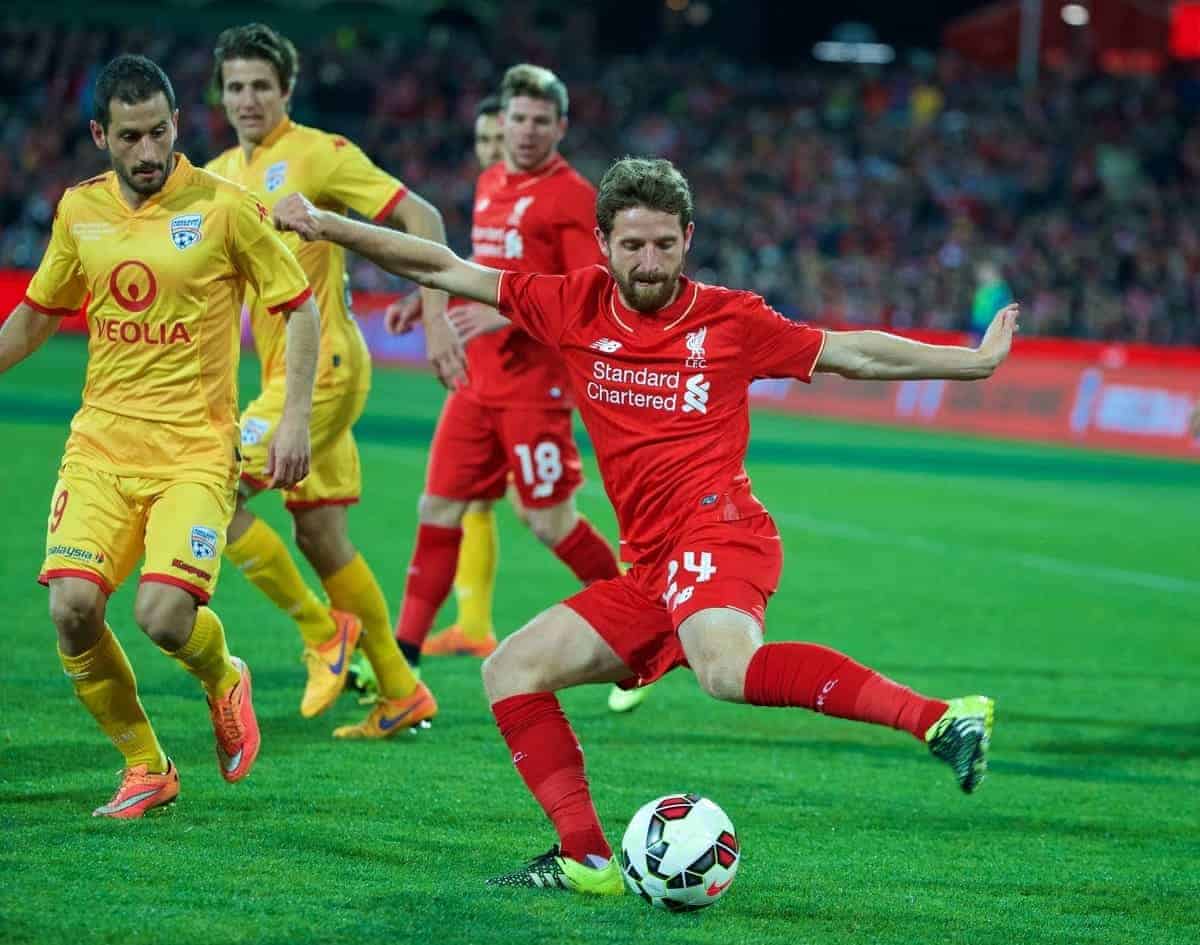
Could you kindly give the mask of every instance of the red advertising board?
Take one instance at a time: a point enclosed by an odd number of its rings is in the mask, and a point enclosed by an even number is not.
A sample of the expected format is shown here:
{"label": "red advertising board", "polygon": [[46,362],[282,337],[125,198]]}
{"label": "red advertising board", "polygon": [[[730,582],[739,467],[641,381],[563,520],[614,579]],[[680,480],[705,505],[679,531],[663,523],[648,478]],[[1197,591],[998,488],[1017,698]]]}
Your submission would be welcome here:
{"label": "red advertising board", "polygon": [[[813,415],[948,430],[984,435],[1057,442],[1088,447],[1187,457],[1200,459],[1200,441],[1188,435],[1189,414],[1200,399],[1200,352],[1165,349],[1160,367],[1149,364],[1149,351],[1139,347],[1133,356],[1122,349],[1102,346],[1109,357],[1047,357],[1034,342],[1019,345],[1000,371],[989,380],[967,384],[941,381],[866,383],[820,374],[810,386],[791,381],[760,382],[751,390],[755,404]],[[1073,350],[1071,342],[1058,341],[1054,344],[1072,354],[1093,355],[1092,345]]]}
{"label": "red advertising board", "polygon": [[[761,381],[751,390],[754,404],[819,416],[974,433],[983,435],[1056,442],[1089,447],[1200,459],[1200,442],[1188,435],[1188,417],[1200,397],[1200,350],[1039,338],[1018,338],[1011,358],[991,380],[967,384],[930,381],[868,383],[820,374],[811,386],[791,381]],[[382,311],[391,297],[358,293],[353,303],[374,358],[382,364],[423,365],[424,359],[420,332],[397,338],[384,331]],[[21,299],[30,276],[26,272],[0,270],[0,320]],[[965,336],[951,332],[909,332],[910,336],[935,343],[965,343]],[[82,316],[64,319],[63,331],[87,331]]]}

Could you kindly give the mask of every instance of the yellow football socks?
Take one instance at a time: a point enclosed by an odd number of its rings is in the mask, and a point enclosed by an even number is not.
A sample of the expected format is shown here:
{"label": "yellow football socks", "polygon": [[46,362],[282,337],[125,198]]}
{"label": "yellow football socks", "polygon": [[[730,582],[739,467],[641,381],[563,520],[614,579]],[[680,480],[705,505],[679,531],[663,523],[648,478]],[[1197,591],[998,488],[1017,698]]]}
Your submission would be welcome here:
{"label": "yellow football socks", "polygon": [[246,577],[283,611],[293,617],[306,644],[316,645],[326,642],[335,634],[336,628],[328,609],[305,582],[283,541],[275,531],[261,519],[257,519],[238,540],[227,545],[224,553]]}
{"label": "yellow football socks", "polygon": [[76,695],[123,756],[128,767],[146,764],[150,772],[161,773],[167,771],[168,763],[140,701],[132,668],[119,642],[106,625],[102,636],[92,648],[74,657],[58,652],[65,673],[71,679]]}
{"label": "yellow football socks", "polygon": [[471,511],[464,514],[462,521],[463,534],[454,581],[454,587],[458,613],[456,624],[466,637],[476,641],[484,639],[493,632],[492,613],[492,601],[497,568],[498,546],[494,512],[490,508],[485,511]]}
{"label": "yellow football socks", "polygon": [[417,686],[417,680],[392,635],[392,625],[383,593],[373,573],[360,553],[347,564],[322,582],[334,609],[355,614],[362,621],[363,631],[359,645],[374,670],[381,695],[392,700],[410,696]]}
{"label": "yellow football socks", "polygon": [[202,683],[210,699],[216,699],[225,695],[240,680],[240,674],[231,661],[226,642],[223,627],[215,612],[201,605],[197,610],[195,621],[191,635],[181,648],[173,652],[163,649],[165,653],[181,664],[187,671]]}

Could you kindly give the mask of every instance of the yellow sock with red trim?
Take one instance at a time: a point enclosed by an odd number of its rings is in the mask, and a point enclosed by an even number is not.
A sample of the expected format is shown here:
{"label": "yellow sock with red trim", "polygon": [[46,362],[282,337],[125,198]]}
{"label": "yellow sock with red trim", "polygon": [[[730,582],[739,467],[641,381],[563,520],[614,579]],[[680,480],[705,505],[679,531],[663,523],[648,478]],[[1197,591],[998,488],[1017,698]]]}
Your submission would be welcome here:
{"label": "yellow sock with red trim", "polygon": [[77,697],[125,759],[126,768],[145,764],[152,773],[165,773],[168,763],[138,696],[135,676],[121,645],[106,624],[103,633],[95,645],[80,655],[70,656],[59,650],[58,654],[65,673],[71,680]]}
{"label": "yellow sock with red trim", "polygon": [[362,621],[363,631],[359,645],[374,670],[380,692],[385,698],[398,699],[407,697],[416,689],[417,680],[392,635],[392,626],[384,595],[373,573],[360,553],[347,564],[322,582],[334,609],[355,614]]}
{"label": "yellow sock with red trim", "polygon": [[256,518],[253,523],[237,541],[226,544],[225,555],[242,573],[278,607],[294,619],[306,644],[314,646],[329,641],[337,631],[329,610],[305,582],[281,537],[262,519]]}
{"label": "yellow sock with red trim", "polygon": [[498,558],[498,540],[493,509],[483,511],[471,511],[464,514],[462,521],[463,534],[457,564],[454,585],[458,614],[456,624],[467,638],[476,641],[482,640],[493,633],[492,605]]}
{"label": "yellow sock with red trim", "polygon": [[202,606],[197,609],[195,621],[191,635],[181,648],[173,652],[160,648],[202,683],[210,699],[216,699],[225,695],[240,680],[240,673],[232,663],[226,642],[223,626],[216,613],[207,607]]}

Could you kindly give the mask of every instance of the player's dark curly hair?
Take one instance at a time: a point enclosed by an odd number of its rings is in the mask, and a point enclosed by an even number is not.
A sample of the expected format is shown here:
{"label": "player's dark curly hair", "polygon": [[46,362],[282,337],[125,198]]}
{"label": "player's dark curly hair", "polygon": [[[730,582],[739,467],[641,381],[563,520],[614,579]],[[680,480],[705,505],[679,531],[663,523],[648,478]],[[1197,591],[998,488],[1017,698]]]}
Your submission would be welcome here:
{"label": "player's dark curly hair", "polygon": [[226,61],[233,59],[262,60],[268,62],[277,74],[281,89],[285,94],[291,90],[299,72],[299,56],[293,43],[270,27],[261,23],[253,23],[224,30],[218,37],[214,52],[213,86],[219,93],[223,85],[223,66]]}
{"label": "player's dark curly hair", "polygon": [[95,87],[93,113],[98,125],[107,130],[111,120],[111,104],[114,99],[128,105],[135,105],[147,101],[160,93],[164,95],[172,114],[176,109],[176,97],[170,81],[161,68],[151,60],[141,55],[124,54],[112,59],[100,72]]}
{"label": "player's dark curly hair", "polygon": [[677,215],[684,230],[692,220],[694,210],[690,187],[686,179],[669,160],[627,157],[613,164],[602,178],[597,195],[596,210],[597,224],[606,239],[611,235],[615,216],[623,210],[640,207]]}

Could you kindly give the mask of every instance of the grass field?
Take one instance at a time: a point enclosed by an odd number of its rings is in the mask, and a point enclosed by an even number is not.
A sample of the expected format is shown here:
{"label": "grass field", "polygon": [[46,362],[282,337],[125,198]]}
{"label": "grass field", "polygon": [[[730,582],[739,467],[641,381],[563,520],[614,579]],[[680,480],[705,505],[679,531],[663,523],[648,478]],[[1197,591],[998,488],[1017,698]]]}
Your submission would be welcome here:
{"label": "grass field", "polygon": [[[110,620],[131,655],[146,706],[183,777],[182,800],[167,816],[129,824],[92,820],[88,812],[112,792],[120,759],[76,702],[58,664],[43,590],[36,586],[51,486],[82,376],[83,345],[64,338],[0,381],[4,522],[0,556],[6,649],[0,669],[0,942],[60,942],[665,943],[1197,943],[1200,930],[1200,466],[758,415],[749,463],[758,494],[777,515],[788,554],[782,587],[769,612],[770,636],[829,643],[920,689],[946,696],[984,690],[999,701],[991,776],[979,795],[960,796],[949,772],[906,735],[798,712],[727,706],[705,700],[688,672],[671,675],[632,717],[609,716],[601,688],[577,690],[562,699],[586,750],[598,808],[614,843],[639,804],[667,791],[692,790],[717,799],[738,826],[745,857],[732,892],[711,911],[681,917],[649,909],[637,898],[593,902],[555,893],[494,894],[482,880],[546,849],[553,836],[514,772],[487,712],[475,661],[429,661],[425,672],[443,707],[433,730],[385,744],[334,744],[329,731],[363,712],[349,696],[317,721],[298,717],[302,673],[296,631],[230,567],[215,599],[234,649],[253,665],[264,753],[248,782],[226,786],[215,767],[206,710],[195,684],[150,646],[132,624],[132,581],[111,600]],[[368,497],[351,518],[354,535],[398,606],[428,441],[441,395],[427,377],[380,372],[360,431]],[[502,633],[573,590],[570,575],[503,511],[496,617]],[[580,504],[615,539],[612,514],[592,473]],[[278,502],[263,496],[256,508],[278,527],[287,527]],[[254,363],[245,364],[246,395],[252,392]]]}

